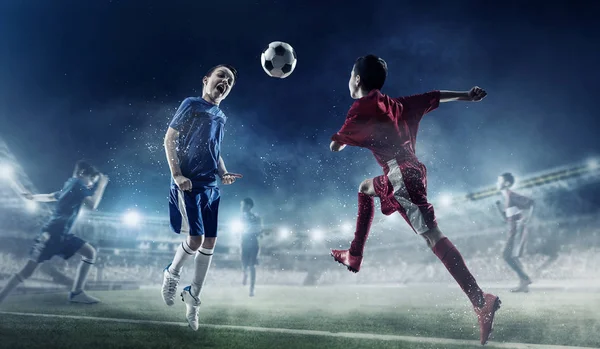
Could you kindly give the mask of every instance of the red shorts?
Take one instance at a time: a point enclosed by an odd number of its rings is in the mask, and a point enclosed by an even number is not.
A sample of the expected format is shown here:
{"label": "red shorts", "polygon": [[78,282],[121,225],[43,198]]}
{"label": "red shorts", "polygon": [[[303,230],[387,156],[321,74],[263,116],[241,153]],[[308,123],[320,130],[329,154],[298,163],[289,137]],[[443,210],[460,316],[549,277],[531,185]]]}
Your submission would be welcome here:
{"label": "red shorts", "polygon": [[416,160],[400,161],[395,159],[387,162],[386,174],[374,178],[373,182],[376,194],[381,199],[381,210],[383,214],[390,215],[395,212],[399,212],[415,232],[419,234],[424,233],[433,228],[437,227],[433,206],[427,200],[427,187],[426,170],[425,166]]}

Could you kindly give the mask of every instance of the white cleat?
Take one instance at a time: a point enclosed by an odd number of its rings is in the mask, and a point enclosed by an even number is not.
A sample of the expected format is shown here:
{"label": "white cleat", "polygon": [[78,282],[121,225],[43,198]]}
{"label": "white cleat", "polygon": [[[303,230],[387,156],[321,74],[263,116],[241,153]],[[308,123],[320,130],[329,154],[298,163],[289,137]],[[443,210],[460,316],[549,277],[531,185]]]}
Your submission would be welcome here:
{"label": "white cleat", "polygon": [[80,291],[80,292],[75,294],[72,292],[70,292],[69,297],[69,302],[74,303],[89,304],[93,304],[98,303],[101,301],[100,300],[94,297],[87,295],[84,291]]}
{"label": "white cleat", "polygon": [[190,294],[191,286],[186,286],[183,290],[181,294],[182,299],[186,306],[186,318],[191,329],[197,331],[199,326],[198,317],[199,307],[202,301]]}
{"label": "white cleat", "polygon": [[180,279],[179,275],[172,274],[169,270],[170,264],[164,269],[163,273],[162,296],[164,301],[168,306],[172,306],[174,303],[178,285]]}

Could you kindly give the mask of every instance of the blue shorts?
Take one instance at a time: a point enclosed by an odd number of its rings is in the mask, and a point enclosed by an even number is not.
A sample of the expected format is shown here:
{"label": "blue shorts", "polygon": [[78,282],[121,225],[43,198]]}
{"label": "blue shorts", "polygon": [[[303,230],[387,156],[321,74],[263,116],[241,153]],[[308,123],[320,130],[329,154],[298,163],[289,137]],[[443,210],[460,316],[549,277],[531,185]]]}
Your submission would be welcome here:
{"label": "blue shorts", "polygon": [[201,187],[194,188],[190,191],[182,191],[177,188],[171,188],[169,199],[170,224],[172,229],[176,233],[186,233],[193,236],[217,237],[218,209],[220,201],[220,192],[218,187]]}
{"label": "blue shorts", "polygon": [[30,259],[35,262],[40,263],[49,260],[54,256],[61,256],[63,259],[68,260],[87,242],[82,239],[71,234],[52,234],[45,232],[37,237],[30,251]]}

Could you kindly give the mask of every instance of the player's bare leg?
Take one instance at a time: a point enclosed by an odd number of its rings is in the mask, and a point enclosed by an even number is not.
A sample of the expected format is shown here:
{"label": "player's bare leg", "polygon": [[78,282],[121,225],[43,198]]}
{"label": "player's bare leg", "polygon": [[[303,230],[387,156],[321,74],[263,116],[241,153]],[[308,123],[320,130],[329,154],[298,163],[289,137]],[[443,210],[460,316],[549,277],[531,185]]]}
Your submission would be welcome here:
{"label": "player's bare leg", "polygon": [[250,297],[254,297],[255,293],[256,272],[256,266],[253,264],[249,266],[250,274],[250,286],[249,295]]}
{"label": "player's bare leg", "polygon": [[529,286],[532,282],[529,276],[525,273],[524,268],[518,257],[514,252],[514,243],[515,235],[511,235],[511,236],[508,240],[503,252],[503,257],[506,262],[509,266],[518,276],[520,281],[518,286],[510,290],[512,292],[522,292],[526,293],[529,292]]}
{"label": "player's bare leg", "polygon": [[242,285],[245,286],[246,286],[247,282],[248,272],[247,274],[248,267],[247,265],[243,265],[242,267],[243,271],[243,276]]}
{"label": "player's bare leg", "polygon": [[25,266],[18,272],[9,278],[8,282],[6,284],[0,291],[0,303],[21,283],[28,279],[32,275],[39,265],[40,264],[36,262],[29,259]]}
{"label": "player's bare leg", "polygon": [[86,243],[77,251],[77,255],[81,255],[81,260],[69,297],[69,301],[75,303],[93,304],[99,302],[99,299],[88,295],[83,291],[91,266],[95,263],[96,255],[96,251],[90,244]]}
{"label": "player's bare leg", "polygon": [[355,273],[359,271],[362,263],[363,255],[365,244],[369,234],[374,215],[374,198],[376,194],[372,179],[367,179],[362,182],[359,188],[358,199],[358,213],[356,225],[355,235],[349,250],[332,250],[331,254],[336,261],[346,266],[351,271]]}
{"label": "player's bare leg", "polygon": [[182,268],[186,261],[190,259],[196,252],[201,245],[203,240],[203,236],[194,236],[188,235],[186,241],[184,241],[178,246],[173,261],[163,270],[163,281],[161,293],[164,301],[168,306],[173,306],[180,278]]}
{"label": "player's bare leg", "polygon": [[191,328],[194,330],[198,330],[198,315],[199,307],[201,303],[200,299],[201,293],[211,262],[217,238],[215,237],[205,237],[195,257],[195,267],[193,279],[191,285],[184,288],[183,292],[181,293],[182,299],[186,305],[186,317]]}
{"label": "player's bare leg", "polygon": [[500,307],[500,299],[495,295],[484,293],[479,287],[475,279],[468,269],[460,253],[447,237],[445,237],[438,227],[431,229],[422,235],[425,240],[434,253],[441,261],[468,297],[472,304],[477,315],[480,328],[480,338],[481,344],[487,343],[493,329],[493,322],[495,313]]}

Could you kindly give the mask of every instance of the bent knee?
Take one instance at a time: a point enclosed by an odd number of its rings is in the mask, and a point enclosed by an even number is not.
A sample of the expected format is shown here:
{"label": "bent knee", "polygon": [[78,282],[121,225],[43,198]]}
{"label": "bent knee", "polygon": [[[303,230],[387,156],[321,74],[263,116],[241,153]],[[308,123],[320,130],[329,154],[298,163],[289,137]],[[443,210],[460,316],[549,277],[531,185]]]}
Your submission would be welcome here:
{"label": "bent knee", "polygon": [[359,192],[365,194],[372,196],[374,196],[376,195],[372,179],[366,179],[360,184],[359,188]]}
{"label": "bent knee", "polygon": [[187,243],[190,249],[194,251],[197,251],[203,243],[204,239],[204,237],[203,235],[193,236],[189,235],[187,239]]}
{"label": "bent knee", "polygon": [[431,229],[430,229],[426,232],[421,234],[425,239],[432,249],[437,243],[438,242],[445,237],[439,228],[437,226]]}
{"label": "bent knee", "polygon": [[97,253],[96,249],[92,246],[90,244],[86,243],[82,247],[79,252],[81,256],[88,260],[94,262],[97,254]]}
{"label": "bent knee", "polygon": [[206,249],[214,249],[214,246],[215,248],[217,238],[216,237],[213,237],[209,238],[205,238],[202,244],[202,247]]}

